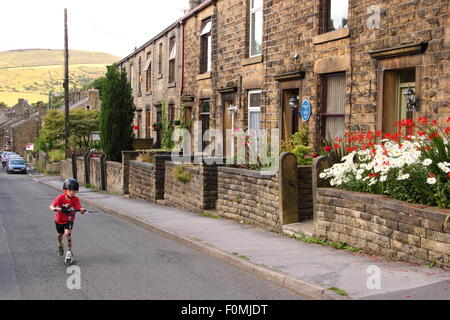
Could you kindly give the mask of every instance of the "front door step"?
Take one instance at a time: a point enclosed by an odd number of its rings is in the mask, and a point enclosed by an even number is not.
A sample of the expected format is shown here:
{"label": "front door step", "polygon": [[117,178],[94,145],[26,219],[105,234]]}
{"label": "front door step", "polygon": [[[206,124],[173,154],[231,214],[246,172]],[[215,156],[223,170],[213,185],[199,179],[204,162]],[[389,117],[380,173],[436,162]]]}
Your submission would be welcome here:
{"label": "front door step", "polygon": [[298,223],[289,224],[283,226],[283,233],[289,236],[294,236],[299,237],[303,235],[308,237],[312,237],[314,228],[313,220],[306,220],[306,221]]}

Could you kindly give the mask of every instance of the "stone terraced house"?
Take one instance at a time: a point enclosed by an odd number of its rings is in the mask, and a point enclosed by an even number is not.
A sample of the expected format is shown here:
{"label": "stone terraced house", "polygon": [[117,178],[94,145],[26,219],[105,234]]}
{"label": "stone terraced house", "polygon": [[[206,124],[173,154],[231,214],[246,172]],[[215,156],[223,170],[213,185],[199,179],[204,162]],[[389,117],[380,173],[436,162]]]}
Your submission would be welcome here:
{"label": "stone terraced house", "polygon": [[[118,63],[127,71],[133,90],[137,111],[135,121],[138,128],[137,137],[156,137],[151,125],[160,120],[162,103],[166,104],[169,120],[176,120],[184,109],[186,119],[202,121],[202,129],[212,128],[223,130],[237,128],[280,128],[280,139],[288,139],[302,126],[308,126],[312,143],[317,146],[320,140],[343,136],[345,131],[373,130],[394,131],[394,121],[406,118],[429,117],[443,124],[450,115],[450,3],[445,0],[395,0],[391,1],[331,0],[208,0],[190,2],[190,12]],[[303,109],[305,118],[300,117]],[[308,107],[312,110],[309,118]]]}

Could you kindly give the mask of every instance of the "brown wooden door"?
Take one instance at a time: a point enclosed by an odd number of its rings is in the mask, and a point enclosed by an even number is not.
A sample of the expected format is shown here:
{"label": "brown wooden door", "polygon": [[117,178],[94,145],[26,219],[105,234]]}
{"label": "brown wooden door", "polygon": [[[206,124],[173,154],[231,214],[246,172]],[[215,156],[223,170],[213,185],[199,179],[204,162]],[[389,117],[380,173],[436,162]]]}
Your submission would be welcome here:
{"label": "brown wooden door", "polygon": [[291,89],[287,90],[283,90],[282,93],[282,140],[290,140],[293,134],[298,131],[299,120],[298,117],[299,106],[293,111],[290,106],[289,103],[291,99],[294,95],[298,97],[299,93],[299,89]]}
{"label": "brown wooden door", "polygon": [[231,146],[232,145],[228,146],[227,139],[227,130],[231,130],[232,128],[232,115],[230,111],[228,110],[232,105],[233,101],[231,100],[225,100],[223,103],[223,156],[225,157],[229,154],[226,152],[229,152],[231,156],[232,155],[231,150]]}

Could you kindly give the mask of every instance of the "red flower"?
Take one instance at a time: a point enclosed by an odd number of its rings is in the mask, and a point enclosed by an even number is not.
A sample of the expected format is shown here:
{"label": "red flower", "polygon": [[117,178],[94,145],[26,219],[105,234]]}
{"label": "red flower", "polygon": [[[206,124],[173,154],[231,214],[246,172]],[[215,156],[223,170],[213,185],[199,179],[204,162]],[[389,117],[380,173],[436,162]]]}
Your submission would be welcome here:
{"label": "red flower", "polygon": [[445,131],[446,135],[448,133],[450,133],[450,127],[446,127]]}
{"label": "red flower", "polygon": [[429,178],[432,178],[436,176],[432,173],[430,173],[429,176]]}
{"label": "red flower", "polygon": [[339,149],[339,144],[337,143],[335,143],[333,147],[335,148],[333,149]]}
{"label": "red flower", "polygon": [[450,178],[450,172],[447,174],[448,178]]}
{"label": "red flower", "polygon": [[331,150],[331,146],[325,146],[324,149],[325,152],[329,152]]}

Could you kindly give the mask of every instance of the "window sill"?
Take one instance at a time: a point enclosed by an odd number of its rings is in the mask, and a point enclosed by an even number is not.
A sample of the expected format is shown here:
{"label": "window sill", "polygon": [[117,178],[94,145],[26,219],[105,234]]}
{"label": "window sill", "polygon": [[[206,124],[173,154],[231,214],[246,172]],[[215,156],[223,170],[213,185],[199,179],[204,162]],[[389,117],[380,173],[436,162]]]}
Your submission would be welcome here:
{"label": "window sill", "polygon": [[160,75],[159,73],[157,78],[159,79],[163,78],[163,74],[160,73]]}
{"label": "window sill", "polygon": [[174,82],[168,84],[168,88],[171,88],[176,87],[176,83]]}
{"label": "window sill", "polygon": [[263,61],[263,57],[262,55],[258,55],[258,56],[251,57],[243,60],[242,62],[242,66],[252,65],[253,64],[262,63]]}
{"label": "window sill", "polygon": [[196,76],[196,80],[201,80],[210,79],[211,77],[211,72],[207,72],[207,73],[200,74]]}
{"label": "window sill", "polygon": [[324,43],[341,39],[348,37],[349,37],[350,34],[348,26],[347,28],[340,29],[338,30],[332,31],[313,37],[313,44],[315,45]]}

